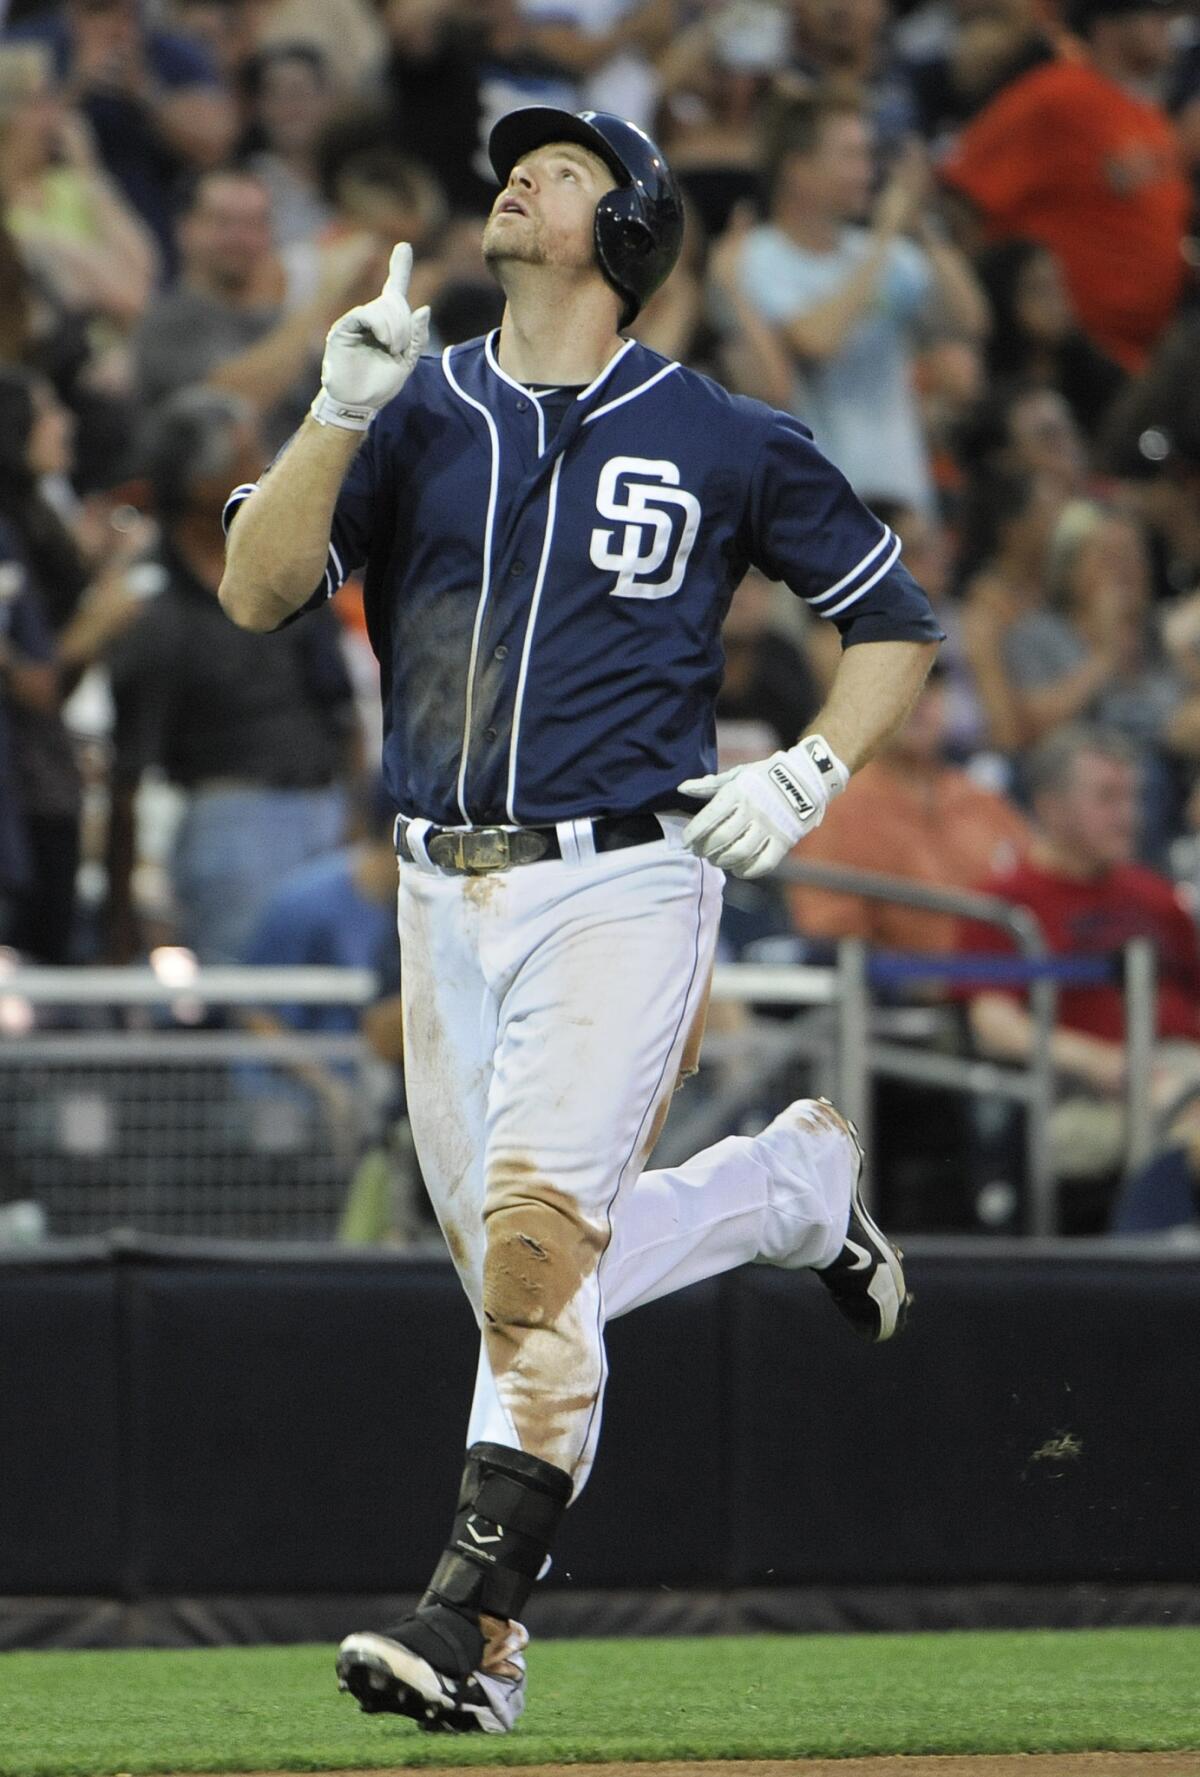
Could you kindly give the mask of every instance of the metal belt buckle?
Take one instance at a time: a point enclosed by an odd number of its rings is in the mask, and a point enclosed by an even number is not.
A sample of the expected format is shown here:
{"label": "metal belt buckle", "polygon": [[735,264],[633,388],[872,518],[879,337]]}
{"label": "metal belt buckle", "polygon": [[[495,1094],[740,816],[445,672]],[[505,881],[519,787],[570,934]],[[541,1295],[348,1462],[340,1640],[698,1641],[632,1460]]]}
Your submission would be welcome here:
{"label": "metal belt buckle", "polygon": [[509,832],[499,828],[484,828],[457,834],[454,858],[456,868],[469,874],[483,874],[507,868],[512,861]]}

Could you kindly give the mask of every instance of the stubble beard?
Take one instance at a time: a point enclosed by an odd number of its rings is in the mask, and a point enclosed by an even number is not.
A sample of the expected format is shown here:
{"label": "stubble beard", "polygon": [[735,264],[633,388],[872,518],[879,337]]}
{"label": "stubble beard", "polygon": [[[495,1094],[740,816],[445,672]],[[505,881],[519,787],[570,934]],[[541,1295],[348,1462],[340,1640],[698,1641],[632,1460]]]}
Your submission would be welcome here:
{"label": "stubble beard", "polygon": [[515,230],[508,228],[507,232],[512,238],[505,240],[506,231],[498,215],[490,219],[485,228],[482,241],[482,254],[485,262],[497,275],[505,262],[539,265],[546,262],[546,251],[542,227],[535,220],[533,229]]}

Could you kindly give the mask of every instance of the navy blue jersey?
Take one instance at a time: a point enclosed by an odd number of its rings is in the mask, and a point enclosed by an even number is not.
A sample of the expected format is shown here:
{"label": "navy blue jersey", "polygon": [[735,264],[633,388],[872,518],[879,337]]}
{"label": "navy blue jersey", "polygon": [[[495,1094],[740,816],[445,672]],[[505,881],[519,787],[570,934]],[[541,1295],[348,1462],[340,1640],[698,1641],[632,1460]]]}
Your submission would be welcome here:
{"label": "navy blue jersey", "polygon": [[[796,419],[744,398],[630,340],[552,429],[538,398],[499,369],[494,335],[421,360],[401,394],[375,418],[337,499],[325,582],[309,603],[318,604],[365,563],[365,620],[382,670],[385,781],[400,810],[444,824],[533,823],[680,806],[678,782],[716,769],[714,702],[722,673],[721,625],[733,591],[750,565],[786,583],[851,641],[941,636],[928,601],[899,561],[899,540],[863,506]],[[252,489],[240,487],[230,498],[227,520]]]}

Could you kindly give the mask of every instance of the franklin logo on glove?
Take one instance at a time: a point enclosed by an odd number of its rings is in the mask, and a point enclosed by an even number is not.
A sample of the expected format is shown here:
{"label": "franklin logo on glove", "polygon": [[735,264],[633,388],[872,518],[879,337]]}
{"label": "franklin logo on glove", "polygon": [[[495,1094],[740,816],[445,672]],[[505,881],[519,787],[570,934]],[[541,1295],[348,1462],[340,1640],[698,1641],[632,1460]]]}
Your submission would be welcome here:
{"label": "franklin logo on glove", "polygon": [[778,761],[771,766],[768,774],[771,780],[787,797],[802,819],[806,820],[815,813],[815,805],[805,793],[793,775],[782,762]]}

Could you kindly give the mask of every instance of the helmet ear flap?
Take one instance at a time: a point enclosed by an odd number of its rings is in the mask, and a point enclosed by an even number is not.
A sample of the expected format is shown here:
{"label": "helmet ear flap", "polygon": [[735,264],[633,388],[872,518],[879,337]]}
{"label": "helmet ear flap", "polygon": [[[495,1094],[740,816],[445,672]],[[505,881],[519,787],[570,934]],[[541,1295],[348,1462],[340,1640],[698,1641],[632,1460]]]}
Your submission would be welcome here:
{"label": "helmet ear flap", "polygon": [[656,250],[655,236],[645,216],[642,195],[636,188],[615,188],[600,199],[595,212],[594,235],[598,261],[606,278],[625,301],[620,325],[629,325],[641,308],[629,277],[629,269],[641,261],[650,259]]}

